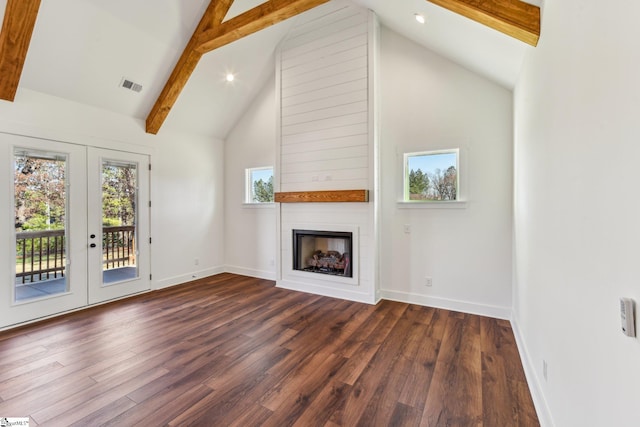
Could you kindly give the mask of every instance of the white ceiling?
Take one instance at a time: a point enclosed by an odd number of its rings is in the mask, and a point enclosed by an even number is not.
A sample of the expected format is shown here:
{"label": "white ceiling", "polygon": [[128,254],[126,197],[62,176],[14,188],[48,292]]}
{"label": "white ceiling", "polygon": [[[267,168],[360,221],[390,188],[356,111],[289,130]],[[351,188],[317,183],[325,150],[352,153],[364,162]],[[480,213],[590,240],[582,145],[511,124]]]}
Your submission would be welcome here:
{"label": "white ceiling", "polygon": [[[42,2],[20,84],[20,88],[27,88],[138,118],[145,119],[210,0],[56,0]],[[162,127],[224,138],[264,84],[274,74],[274,51],[294,23],[293,18],[205,55],[202,59]],[[532,47],[423,0],[352,0],[357,4],[375,11],[383,25],[473,71],[511,89],[515,84],[524,55]],[[259,0],[235,0],[226,20],[263,2]],[[122,77],[144,85],[140,94],[119,87]],[[224,77],[229,70],[238,75],[232,85],[225,82]],[[427,23],[421,26],[415,22],[414,13],[426,15]],[[0,0],[0,14],[4,12],[7,0]]]}

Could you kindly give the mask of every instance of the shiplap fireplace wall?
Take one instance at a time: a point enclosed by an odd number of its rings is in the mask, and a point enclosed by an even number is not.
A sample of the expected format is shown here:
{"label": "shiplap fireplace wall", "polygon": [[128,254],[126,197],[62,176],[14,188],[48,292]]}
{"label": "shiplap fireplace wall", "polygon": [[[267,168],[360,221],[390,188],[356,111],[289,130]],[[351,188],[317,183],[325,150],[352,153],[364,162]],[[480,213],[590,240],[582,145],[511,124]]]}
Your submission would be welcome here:
{"label": "shiplap fireplace wall", "polygon": [[[377,178],[377,147],[375,125],[375,75],[378,44],[378,24],[374,14],[347,1],[334,0],[299,17],[291,32],[279,48],[276,64],[279,134],[277,138],[276,191],[284,192],[368,189],[370,201],[359,203],[279,203],[278,208],[279,258],[277,276],[277,286],[308,292],[370,303],[377,301]],[[353,233],[353,254],[354,280],[346,280],[293,270],[292,235],[294,229],[347,232]]]}

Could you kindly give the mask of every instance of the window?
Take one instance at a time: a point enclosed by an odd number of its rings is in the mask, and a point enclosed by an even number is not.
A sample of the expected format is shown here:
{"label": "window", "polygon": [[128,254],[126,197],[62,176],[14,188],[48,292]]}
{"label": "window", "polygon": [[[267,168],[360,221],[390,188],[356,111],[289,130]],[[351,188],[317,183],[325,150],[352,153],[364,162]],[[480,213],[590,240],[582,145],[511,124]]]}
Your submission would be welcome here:
{"label": "window", "polygon": [[271,203],[274,201],[273,180],[273,167],[260,167],[258,168],[250,168],[246,169],[246,180],[245,203]]}
{"label": "window", "polygon": [[456,201],[459,196],[459,149],[444,150],[410,153],[405,153],[404,158],[404,202],[423,202]]}

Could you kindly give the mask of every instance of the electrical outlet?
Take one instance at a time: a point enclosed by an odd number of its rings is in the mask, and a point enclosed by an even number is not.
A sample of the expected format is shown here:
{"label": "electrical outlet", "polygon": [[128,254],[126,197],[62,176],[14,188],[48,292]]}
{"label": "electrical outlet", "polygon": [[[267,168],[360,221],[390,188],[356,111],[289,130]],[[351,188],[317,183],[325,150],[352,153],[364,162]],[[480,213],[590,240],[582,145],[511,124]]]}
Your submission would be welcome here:
{"label": "electrical outlet", "polygon": [[404,227],[404,233],[409,234],[411,233],[411,226],[409,224],[405,224]]}
{"label": "electrical outlet", "polygon": [[199,265],[199,260],[200,259],[196,258],[194,260],[194,265],[197,265],[195,266]]}
{"label": "electrical outlet", "polygon": [[426,278],[425,276],[425,286],[430,287],[433,285],[432,280],[432,278],[427,276]]}
{"label": "electrical outlet", "polygon": [[545,382],[548,380],[548,365],[546,361],[547,360],[543,360],[543,367],[542,371]]}
{"label": "electrical outlet", "polygon": [[272,259],[270,259],[270,266],[275,266],[275,261],[272,257]]}

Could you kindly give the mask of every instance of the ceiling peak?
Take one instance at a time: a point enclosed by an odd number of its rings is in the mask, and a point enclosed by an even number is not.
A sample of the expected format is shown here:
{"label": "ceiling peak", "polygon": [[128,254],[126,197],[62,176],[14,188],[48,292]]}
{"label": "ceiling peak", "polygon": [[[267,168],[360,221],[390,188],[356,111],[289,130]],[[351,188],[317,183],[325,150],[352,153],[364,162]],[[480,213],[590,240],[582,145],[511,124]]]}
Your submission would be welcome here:
{"label": "ceiling peak", "polygon": [[269,0],[227,21],[222,22],[234,0],[212,0],[181,56],[159,97],[153,107],[146,121],[146,129],[148,133],[156,134],[159,130],[182,90],[185,86],[203,54],[240,39],[311,9],[329,1],[330,0]]}

